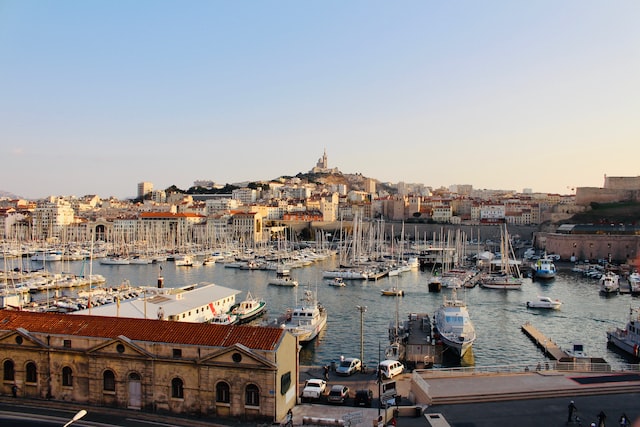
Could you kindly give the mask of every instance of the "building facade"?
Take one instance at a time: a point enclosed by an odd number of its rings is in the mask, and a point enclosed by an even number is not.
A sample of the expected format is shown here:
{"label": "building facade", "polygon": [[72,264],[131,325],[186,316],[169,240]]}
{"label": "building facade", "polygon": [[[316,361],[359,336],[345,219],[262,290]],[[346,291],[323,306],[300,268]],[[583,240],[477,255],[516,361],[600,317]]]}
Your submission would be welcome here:
{"label": "building facade", "polygon": [[280,421],[296,403],[298,368],[297,338],[278,327],[229,326],[167,321],[42,313],[1,310],[0,315],[0,356],[3,367],[3,381],[0,386],[2,394],[9,395],[15,383],[21,396],[37,399],[49,399],[103,406],[165,412]]}

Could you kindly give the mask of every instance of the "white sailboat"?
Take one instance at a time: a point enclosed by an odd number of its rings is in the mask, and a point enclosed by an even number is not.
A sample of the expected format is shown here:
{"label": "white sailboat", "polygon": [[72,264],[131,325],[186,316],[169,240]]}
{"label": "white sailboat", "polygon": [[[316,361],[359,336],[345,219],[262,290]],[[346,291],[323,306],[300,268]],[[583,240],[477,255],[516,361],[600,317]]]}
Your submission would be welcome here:
{"label": "white sailboat", "polygon": [[479,280],[481,286],[485,288],[494,289],[501,289],[508,290],[521,289],[524,280],[519,267],[519,261],[515,260],[515,255],[512,248],[509,235],[505,224],[504,230],[501,230],[501,243],[500,248],[501,256],[499,262],[500,269],[499,272],[490,272],[481,276]]}

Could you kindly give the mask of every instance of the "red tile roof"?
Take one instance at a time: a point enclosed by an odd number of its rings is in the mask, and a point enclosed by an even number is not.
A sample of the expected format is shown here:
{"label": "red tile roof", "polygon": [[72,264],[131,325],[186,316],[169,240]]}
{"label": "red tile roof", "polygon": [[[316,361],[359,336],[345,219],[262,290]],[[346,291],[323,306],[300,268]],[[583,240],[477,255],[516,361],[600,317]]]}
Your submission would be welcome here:
{"label": "red tile roof", "polygon": [[270,351],[275,350],[285,333],[281,328],[273,327],[242,326],[236,325],[231,326],[143,319],[122,318],[82,315],[70,315],[50,313],[37,313],[21,311],[0,310],[0,330],[14,330],[21,328],[34,333],[72,335],[86,337],[115,338],[122,335],[132,340],[154,342],[221,347],[228,347],[237,343],[252,349]]}

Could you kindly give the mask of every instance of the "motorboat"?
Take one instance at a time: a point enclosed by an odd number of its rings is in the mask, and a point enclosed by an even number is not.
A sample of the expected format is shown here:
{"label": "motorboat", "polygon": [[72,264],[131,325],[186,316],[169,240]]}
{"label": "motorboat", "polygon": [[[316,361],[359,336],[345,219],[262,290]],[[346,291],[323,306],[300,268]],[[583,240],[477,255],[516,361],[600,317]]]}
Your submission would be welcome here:
{"label": "motorboat", "polygon": [[238,323],[245,323],[250,321],[260,316],[265,313],[266,307],[266,303],[264,300],[253,297],[249,291],[245,300],[244,300],[237,304],[232,307],[231,313],[238,316]]}
{"label": "motorboat", "polygon": [[347,285],[346,284],[343,278],[339,277],[336,277],[331,280],[327,281],[327,283],[329,286],[338,287],[344,287]]}
{"label": "motorboat", "polygon": [[311,341],[325,328],[327,320],[327,313],[325,308],[317,302],[317,297],[315,293],[310,290],[305,290],[303,298],[301,300],[301,304],[295,307],[287,312],[287,320],[282,324],[282,328],[296,336],[300,344],[306,343]]}
{"label": "motorboat", "polygon": [[386,296],[404,296],[404,291],[396,287],[391,287],[393,288],[383,289],[381,291],[381,295]]}
{"label": "motorboat", "polygon": [[452,297],[444,299],[442,306],[437,310],[434,316],[437,332],[444,345],[452,349],[462,357],[472,346],[476,339],[476,334],[475,329],[468,312],[466,304],[464,301],[457,299],[457,291],[454,287],[452,290]]}
{"label": "motorboat", "polygon": [[237,315],[232,313],[220,313],[213,316],[209,322],[210,324],[223,325],[232,325],[238,323],[239,320]]}
{"label": "motorboat", "polygon": [[175,266],[179,266],[190,267],[194,265],[193,258],[189,255],[179,255],[181,256],[177,256],[174,258]]}
{"label": "motorboat", "polygon": [[640,293],[640,273],[636,271],[635,271],[628,276],[628,280],[631,294],[636,294]]}
{"label": "motorboat", "polygon": [[431,278],[428,283],[428,291],[431,292],[440,292],[442,288],[442,282],[439,276],[436,275]]}
{"label": "motorboat", "polygon": [[607,271],[600,277],[599,282],[600,288],[600,292],[606,294],[614,294],[618,293],[620,289],[619,282],[619,277],[617,274],[610,271]]}
{"label": "motorboat", "polygon": [[565,350],[565,352],[569,357],[578,358],[589,358],[589,357],[584,350],[584,345],[581,343],[572,343],[572,345],[571,349],[567,350]]}
{"label": "motorboat", "polygon": [[269,282],[270,285],[280,286],[287,287],[295,287],[299,285],[298,281],[287,275],[278,275],[275,277],[270,279]]}
{"label": "motorboat", "polygon": [[630,308],[629,319],[625,328],[618,328],[607,331],[607,342],[629,354],[637,358],[640,358],[640,308]]}
{"label": "motorboat", "polygon": [[562,302],[557,299],[552,299],[546,296],[538,296],[536,300],[527,301],[526,304],[527,308],[553,309],[560,309]]}
{"label": "motorboat", "polygon": [[551,279],[555,278],[557,270],[553,259],[549,257],[544,256],[531,265],[531,273],[533,278],[538,279]]}

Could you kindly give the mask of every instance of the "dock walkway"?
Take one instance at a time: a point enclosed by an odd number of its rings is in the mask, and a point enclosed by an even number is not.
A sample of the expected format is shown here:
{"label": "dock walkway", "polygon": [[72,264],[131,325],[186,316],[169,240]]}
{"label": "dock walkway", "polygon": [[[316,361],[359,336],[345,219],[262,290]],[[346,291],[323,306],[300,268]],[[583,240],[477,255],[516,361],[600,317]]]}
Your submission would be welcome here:
{"label": "dock walkway", "polygon": [[567,353],[560,348],[556,343],[546,336],[535,327],[528,322],[521,327],[521,328],[524,333],[541,349],[544,351],[545,355],[554,360],[559,361],[564,358],[568,357]]}

